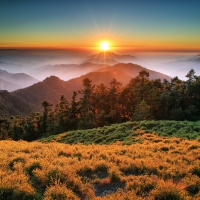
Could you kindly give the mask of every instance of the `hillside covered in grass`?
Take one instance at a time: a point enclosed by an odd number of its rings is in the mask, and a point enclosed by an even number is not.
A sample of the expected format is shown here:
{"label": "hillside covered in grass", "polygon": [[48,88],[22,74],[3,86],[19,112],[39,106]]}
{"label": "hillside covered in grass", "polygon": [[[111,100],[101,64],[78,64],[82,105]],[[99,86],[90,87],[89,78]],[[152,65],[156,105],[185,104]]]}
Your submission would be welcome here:
{"label": "hillside covered in grass", "polygon": [[[194,200],[200,199],[200,154],[199,156],[200,145],[197,140],[186,140],[178,138],[167,138],[148,133],[144,133],[140,137],[144,142],[131,145],[122,145],[118,143],[109,145],[90,145],[86,146],[82,144],[71,145],[53,142],[47,144],[39,142],[33,142],[29,143],[24,141],[0,141],[0,199],[5,199],[14,200],[18,199],[29,200],[64,200],[68,199],[73,200],[125,200],[140,200],[144,199],[153,200]],[[139,132],[134,133],[139,135]]]}
{"label": "hillside covered in grass", "polygon": [[49,142],[54,141],[71,144],[83,143],[84,144],[109,144],[114,143],[118,141],[124,144],[132,144],[138,142],[142,143],[144,140],[143,136],[140,135],[145,135],[145,133],[153,133],[153,134],[165,137],[175,137],[189,139],[189,140],[200,139],[200,121],[195,122],[183,121],[157,121],[151,120],[153,121],[141,121],[129,122],[118,124],[114,124],[110,126],[106,126],[98,128],[83,130],[70,131],[62,134],[49,136],[50,137],[40,139],[40,141],[45,142]]}

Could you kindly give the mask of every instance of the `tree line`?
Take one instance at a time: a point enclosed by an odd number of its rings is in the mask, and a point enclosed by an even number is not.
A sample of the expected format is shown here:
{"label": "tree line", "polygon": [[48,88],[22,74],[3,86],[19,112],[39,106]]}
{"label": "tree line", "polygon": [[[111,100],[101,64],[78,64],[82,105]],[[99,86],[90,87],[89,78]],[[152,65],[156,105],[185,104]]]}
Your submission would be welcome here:
{"label": "tree line", "polygon": [[187,79],[186,81],[180,80],[177,76],[169,81],[165,79],[162,82],[160,79],[150,80],[148,71],[142,70],[137,77],[131,79],[129,83],[123,88],[122,84],[115,79],[113,79],[108,87],[103,84],[96,86],[92,84],[92,80],[87,78],[83,79],[83,86],[81,90],[73,92],[71,101],[69,101],[62,95],[57,105],[53,108],[52,104],[46,100],[42,102],[43,111],[41,114],[37,112],[31,113],[28,117],[14,116],[8,117],[6,115],[4,119],[0,119],[0,139],[6,139],[11,138],[15,140],[21,139],[31,141],[42,137],[60,133],[71,130],[92,128],[133,120],[131,121],[144,120],[188,120],[195,121],[200,119],[200,76],[196,76],[194,70],[190,70],[188,74],[186,75]]}

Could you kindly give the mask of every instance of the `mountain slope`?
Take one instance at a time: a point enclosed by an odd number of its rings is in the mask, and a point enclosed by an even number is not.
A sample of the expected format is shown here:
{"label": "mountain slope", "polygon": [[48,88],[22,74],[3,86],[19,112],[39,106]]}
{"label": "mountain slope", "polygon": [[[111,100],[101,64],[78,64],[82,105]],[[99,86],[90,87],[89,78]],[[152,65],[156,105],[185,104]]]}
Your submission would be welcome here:
{"label": "mountain slope", "polygon": [[29,87],[12,92],[8,93],[10,92],[4,91],[0,92],[0,117],[4,117],[4,114],[14,115],[18,115],[26,116],[30,114],[32,112],[41,112],[42,108],[41,104],[44,100],[48,100],[49,101],[55,105],[58,101],[61,95],[63,94],[70,99],[71,95],[71,89],[70,92],[66,86],[65,87],[65,82],[56,77],[51,77],[46,79],[42,82],[37,83]]}
{"label": "mountain slope", "polygon": [[32,112],[33,111],[37,111],[37,107],[33,104],[30,103],[24,99],[23,99],[19,96],[15,95],[4,90],[0,92],[0,117],[4,117],[5,115],[6,114],[10,116],[13,115],[19,115],[26,116]]}
{"label": "mountain slope", "polygon": [[[96,71],[97,72],[114,71],[119,70],[125,74],[126,74],[130,77],[133,78],[137,76],[138,76],[139,72],[143,70],[146,70],[150,74],[149,78],[152,79],[156,79],[160,78],[161,80],[166,79],[170,81],[171,79],[172,78],[164,74],[151,70],[145,68],[139,65],[134,64],[130,63],[125,64],[123,63],[118,63],[118,64],[111,66],[113,67],[102,68]],[[124,84],[126,84],[131,80],[122,80],[121,82]]]}

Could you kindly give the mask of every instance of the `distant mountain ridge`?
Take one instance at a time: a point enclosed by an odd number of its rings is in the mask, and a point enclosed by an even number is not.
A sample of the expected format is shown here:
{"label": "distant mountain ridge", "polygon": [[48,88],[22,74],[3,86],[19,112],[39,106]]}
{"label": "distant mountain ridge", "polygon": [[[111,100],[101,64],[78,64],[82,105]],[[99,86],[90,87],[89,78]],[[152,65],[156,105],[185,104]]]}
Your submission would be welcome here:
{"label": "distant mountain ridge", "polygon": [[105,63],[106,64],[110,64],[114,65],[112,64],[123,63],[127,63],[137,61],[135,60],[139,59],[134,56],[128,55],[120,55],[107,51],[109,52],[101,52],[97,54],[92,55],[88,57],[87,58],[84,62],[89,62],[101,64]]}
{"label": "distant mountain ridge", "polygon": [[11,91],[16,90],[20,88],[20,85],[15,84],[8,81],[6,81],[0,78],[0,90],[4,90]]}
{"label": "distant mountain ridge", "polygon": [[80,76],[88,73],[95,70],[101,68],[109,66],[106,64],[97,64],[89,62],[85,62],[81,64],[64,64],[48,65],[37,68],[32,71],[32,73],[35,77],[37,75],[38,78],[43,79],[50,76],[56,76],[66,81]]}
{"label": "distant mountain ridge", "polygon": [[22,71],[22,69],[24,66],[17,64],[11,63],[0,61],[0,69],[2,70],[6,70],[11,71],[15,73],[19,72],[19,70]]}
{"label": "distant mountain ridge", "polygon": [[100,53],[89,56],[80,64],[65,64],[47,65],[40,67],[36,68],[32,70],[31,75],[36,76],[40,79],[42,80],[50,76],[56,76],[66,81],[86,74],[99,69],[112,66],[112,65],[120,63],[129,63],[138,60],[135,56],[125,55],[120,55],[110,52],[100,52]]}
{"label": "distant mountain ridge", "polygon": [[[195,55],[197,56],[194,56],[184,60],[178,60],[167,62],[160,64],[159,63],[159,67],[164,69],[166,72],[167,74],[167,71],[173,71],[175,77],[176,76],[181,77],[185,77],[190,70],[193,69],[197,73],[195,74],[200,74],[200,55]],[[174,70],[175,68],[175,72]]]}
{"label": "distant mountain ridge", "polygon": [[0,68],[0,80],[1,78],[0,85],[0,89],[3,90],[13,91],[22,88],[27,87],[36,83],[40,81],[24,73],[15,73],[17,74],[6,72],[8,71],[2,70]]}

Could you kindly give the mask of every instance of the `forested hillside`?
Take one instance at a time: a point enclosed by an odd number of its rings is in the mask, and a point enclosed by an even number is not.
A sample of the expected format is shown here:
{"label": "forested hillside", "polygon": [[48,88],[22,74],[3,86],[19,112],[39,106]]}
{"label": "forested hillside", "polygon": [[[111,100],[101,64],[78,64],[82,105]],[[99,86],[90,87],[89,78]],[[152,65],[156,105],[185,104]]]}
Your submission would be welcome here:
{"label": "forested hillside", "polygon": [[109,86],[102,84],[95,86],[92,84],[92,80],[85,78],[82,82],[82,89],[74,92],[70,102],[62,95],[57,105],[53,109],[51,102],[46,100],[42,102],[43,109],[43,113],[33,112],[26,118],[19,116],[6,117],[1,119],[1,139],[5,139],[10,137],[16,140],[20,139],[31,140],[37,139],[45,135],[50,135],[64,132],[69,130],[93,128],[128,121],[149,120],[153,119],[158,120],[190,120],[195,121],[200,119],[200,77],[195,75],[194,71],[192,70],[187,74],[188,80],[184,82],[176,77],[170,81],[164,80],[162,83],[160,79],[152,80],[149,79],[149,73],[143,70],[124,87],[122,87],[122,84],[115,79],[111,81]]}
{"label": "forested hillside", "polygon": [[[73,91],[77,91],[81,89],[83,84],[83,79],[87,78],[91,79],[93,84],[97,86],[102,83],[106,86],[109,87],[111,80],[115,79],[119,82],[121,82],[123,86],[126,86],[132,78],[135,78],[141,70],[147,70],[150,74],[150,79],[160,78],[161,80],[165,79],[169,80],[172,79],[168,76],[151,70],[148,70],[141,66],[132,63],[126,64],[121,63],[110,67],[103,68],[99,71],[94,71],[86,74],[80,77],[75,78],[68,81],[64,81],[55,76],[48,77],[43,81],[26,88],[22,89],[9,93],[3,94],[5,93],[0,93],[0,99],[3,99],[0,102],[0,117],[4,117],[5,113],[10,116],[13,115],[17,115],[28,116],[32,112],[38,112],[42,113],[42,108],[41,104],[44,100],[48,100],[50,102],[55,106],[58,102],[61,95],[64,95],[67,100],[70,101],[73,94]],[[84,69],[86,68],[84,64],[84,65]],[[16,101],[18,102],[16,106]]]}

